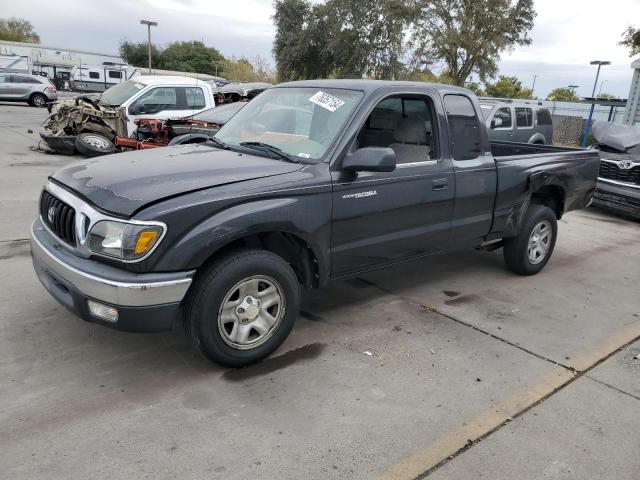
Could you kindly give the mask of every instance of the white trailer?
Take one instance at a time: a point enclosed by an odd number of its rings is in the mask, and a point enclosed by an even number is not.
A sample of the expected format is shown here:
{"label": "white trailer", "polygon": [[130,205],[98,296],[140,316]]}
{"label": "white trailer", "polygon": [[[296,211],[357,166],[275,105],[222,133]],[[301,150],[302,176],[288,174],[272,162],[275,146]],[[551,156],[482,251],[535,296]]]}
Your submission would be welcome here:
{"label": "white trailer", "polygon": [[86,92],[101,92],[113,86],[126,81],[132,77],[141,73],[139,68],[123,65],[79,65],[72,69],[70,77],[72,90]]}
{"label": "white trailer", "polygon": [[11,55],[0,55],[0,71],[3,72],[17,73],[32,74],[31,69],[30,60],[28,56]]}

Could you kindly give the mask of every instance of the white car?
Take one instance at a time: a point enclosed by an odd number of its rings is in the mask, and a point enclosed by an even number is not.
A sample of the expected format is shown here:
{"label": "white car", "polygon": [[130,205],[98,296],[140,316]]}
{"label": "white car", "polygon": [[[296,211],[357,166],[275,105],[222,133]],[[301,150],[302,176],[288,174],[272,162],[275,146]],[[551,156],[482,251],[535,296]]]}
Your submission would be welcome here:
{"label": "white car", "polygon": [[115,152],[115,136],[128,137],[133,135],[137,127],[136,120],[144,118],[163,120],[184,118],[216,107],[210,83],[190,77],[174,76],[154,76],[138,75],[127,81],[109,88],[100,95],[80,96],[59,101],[53,104],[50,117],[44,122],[41,136],[52,149],[61,153],[72,153],[79,152],[87,156],[97,156]]}
{"label": "white car", "polygon": [[139,75],[123,83],[113,86],[100,95],[99,105],[114,108],[121,107],[126,115],[127,125],[127,136],[131,134],[136,128],[134,121],[139,118],[169,119],[185,117],[215,107],[213,93],[210,86],[207,82],[190,77],[168,76],[155,76]]}

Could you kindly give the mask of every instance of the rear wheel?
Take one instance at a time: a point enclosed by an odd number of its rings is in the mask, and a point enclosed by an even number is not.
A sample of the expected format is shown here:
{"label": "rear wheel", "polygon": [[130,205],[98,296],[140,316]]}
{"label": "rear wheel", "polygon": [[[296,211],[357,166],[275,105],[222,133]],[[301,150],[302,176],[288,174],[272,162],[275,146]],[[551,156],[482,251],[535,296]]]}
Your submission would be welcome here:
{"label": "rear wheel", "polygon": [[241,249],[227,255],[216,261],[199,274],[186,300],[184,321],[187,333],[195,347],[209,360],[229,367],[239,367],[259,361],[269,355],[285,340],[292,328],[299,311],[300,299],[300,287],[294,271],[281,257],[264,250]]}
{"label": "rear wheel", "polygon": [[503,253],[506,264],[513,271],[522,275],[530,275],[538,273],[547,263],[553,251],[557,235],[557,223],[555,214],[548,206],[534,204],[529,207],[519,235],[515,237],[505,239]]}
{"label": "rear wheel", "polygon": [[30,105],[34,106],[35,107],[45,107],[48,99],[47,98],[44,94],[39,93],[35,93],[30,97],[29,101]]}
{"label": "rear wheel", "polygon": [[109,154],[115,152],[115,146],[111,140],[101,135],[89,132],[79,134],[76,138],[75,143],[77,151],[88,157],[94,157]]}

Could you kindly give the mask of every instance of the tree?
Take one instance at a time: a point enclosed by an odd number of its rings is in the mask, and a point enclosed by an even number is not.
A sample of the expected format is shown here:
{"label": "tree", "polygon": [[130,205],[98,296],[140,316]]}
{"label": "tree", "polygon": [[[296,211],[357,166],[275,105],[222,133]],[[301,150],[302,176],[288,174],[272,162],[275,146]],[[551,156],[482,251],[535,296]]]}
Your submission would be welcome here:
{"label": "tree", "polygon": [[397,78],[403,69],[402,56],[405,50],[404,37],[410,11],[407,0],[328,0],[324,3],[313,4],[307,0],[276,0],[274,22],[276,30],[273,52],[277,63],[279,79],[284,80],[327,77],[360,78],[364,76],[371,78]]}
{"label": "tree", "polygon": [[630,53],[629,56],[634,56],[640,54],[640,28],[636,29],[630,25],[622,34],[623,40],[618,44],[626,47],[630,49]]}
{"label": "tree", "polygon": [[40,38],[38,34],[34,32],[32,24],[28,21],[24,19],[13,17],[6,19],[0,19],[0,40],[19,42],[33,43],[35,44],[40,43]]}
{"label": "tree", "polygon": [[330,20],[326,22],[328,39],[328,48],[334,63],[333,73],[341,77],[366,77],[381,79],[396,79],[403,68],[401,60],[405,48],[404,41],[404,34],[411,12],[405,0],[328,0],[326,4],[326,14]]}
{"label": "tree", "polygon": [[487,83],[485,86],[486,95],[490,97],[524,99],[533,99],[533,90],[529,88],[523,87],[521,82],[516,77],[500,76],[495,83]]}
{"label": "tree", "polygon": [[575,102],[579,101],[579,97],[575,93],[573,89],[566,87],[560,87],[556,88],[549,93],[546,100],[558,101],[571,102]]}
{"label": "tree", "polygon": [[607,93],[603,92],[596,95],[596,96],[598,99],[602,99],[609,100],[618,98],[617,96]]}
{"label": "tree", "polygon": [[[148,47],[146,42],[135,43],[124,40],[120,44],[119,50],[121,58],[127,63],[133,66],[148,68]],[[151,46],[152,60],[152,67],[159,68],[161,52],[158,47],[152,44]]]}
{"label": "tree", "polygon": [[438,62],[443,62],[449,75],[456,85],[462,86],[470,74],[477,73],[483,82],[497,73],[497,64],[501,53],[512,49],[517,45],[527,45],[532,42],[528,34],[534,24],[535,13],[532,0],[415,0],[416,20],[412,30],[412,44],[417,63],[426,65]]}
{"label": "tree", "polygon": [[278,78],[283,81],[289,80],[328,77],[331,71],[333,62],[328,57],[327,35],[322,31],[326,18],[325,12],[326,6],[319,4],[314,6],[307,0],[277,0],[274,5],[275,11],[273,18],[276,31],[273,47],[273,52],[276,60]]}
{"label": "tree", "polygon": [[[169,44],[161,53],[158,68],[184,72],[194,72],[215,75],[216,71],[216,62],[221,62],[223,58],[219,51],[211,47],[206,47],[201,41],[177,41]],[[218,68],[218,75],[223,74]]]}

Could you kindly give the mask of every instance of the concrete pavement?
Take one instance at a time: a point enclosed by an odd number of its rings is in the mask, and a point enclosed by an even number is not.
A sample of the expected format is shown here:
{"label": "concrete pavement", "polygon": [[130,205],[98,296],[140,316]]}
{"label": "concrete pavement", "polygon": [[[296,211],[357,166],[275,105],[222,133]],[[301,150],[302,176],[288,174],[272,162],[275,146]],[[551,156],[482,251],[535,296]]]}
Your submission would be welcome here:
{"label": "concrete pavement", "polygon": [[37,142],[38,125],[47,112],[22,105],[0,104],[0,285],[0,470],[11,479],[109,479],[150,478],[273,479],[462,478],[638,478],[640,363],[634,356],[640,352],[640,306],[640,230],[639,225],[591,210],[570,214],[560,223],[560,235],[554,256],[543,272],[535,277],[518,277],[505,270],[500,252],[462,252],[373,273],[307,294],[293,334],[276,354],[261,364],[243,370],[226,370],[206,363],[194,354],[181,332],[157,335],[127,334],[82,322],[58,305],[39,284],[32,271],[26,237],[37,206],[37,195],[48,173],[74,159],[30,150]]}

